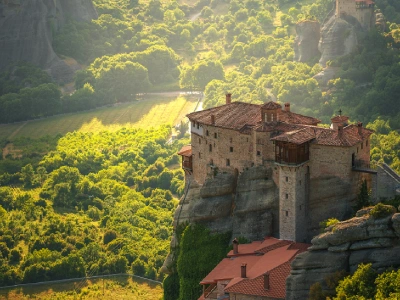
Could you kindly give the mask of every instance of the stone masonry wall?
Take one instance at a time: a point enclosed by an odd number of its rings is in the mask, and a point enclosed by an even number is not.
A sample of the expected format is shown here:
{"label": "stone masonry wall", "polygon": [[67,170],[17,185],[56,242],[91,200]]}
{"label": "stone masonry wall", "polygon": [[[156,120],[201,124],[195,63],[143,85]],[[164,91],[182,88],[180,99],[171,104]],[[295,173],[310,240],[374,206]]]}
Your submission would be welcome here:
{"label": "stone masonry wall", "polygon": [[[319,223],[329,218],[336,218],[343,221],[351,216],[360,185],[365,178],[371,187],[371,174],[356,172],[352,171],[352,154],[355,153],[356,159],[366,159],[366,153],[369,152],[369,146],[365,146],[365,142],[362,150],[360,144],[353,147],[338,147],[315,145],[311,145],[310,150],[310,192],[308,205],[307,222],[307,239],[309,240],[319,232]],[[357,146],[359,150],[357,154]]]}
{"label": "stone masonry wall", "polygon": [[251,167],[252,163],[252,141],[250,135],[242,134],[236,131],[212,126],[203,125],[203,135],[195,134],[192,133],[192,141],[191,141],[193,157],[193,169],[194,179],[200,184],[204,183],[207,176],[211,171],[211,164],[219,169],[228,168],[233,170],[237,169],[239,174],[247,168]]}
{"label": "stone masonry wall", "polygon": [[280,216],[280,239],[283,239],[302,242],[305,240],[306,226],[306,192],[308,188],[308,180],[306,180],[306,176],[308,168],[307,163],[300,166],[279,166],[280,173],[279,190],[280,198],[279,196]]}

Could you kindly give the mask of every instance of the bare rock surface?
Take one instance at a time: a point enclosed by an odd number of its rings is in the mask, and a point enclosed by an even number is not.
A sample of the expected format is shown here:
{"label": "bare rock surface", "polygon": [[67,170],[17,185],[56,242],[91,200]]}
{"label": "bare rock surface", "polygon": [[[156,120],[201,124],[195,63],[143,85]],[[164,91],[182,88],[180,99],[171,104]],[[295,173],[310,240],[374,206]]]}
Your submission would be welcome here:
{"label": "bare rock surface", "polygon": [[73,77],[74,71],[62,60],[56,55],[52,47],[53,32],[57,32],[66,22],[69,18],[79,21],[90,21],[98,16],[91,0],[0,0],[0,67],[1,69],[20,61],[26,61],[45,69],[56,81],[63,83],[71,81]]}
{"label": "bare rock surface", "polygon": [[353,273],[361,263],[372,263],[373,268],[379,271],[392,267],[400,267],[400,256],[398,255],[400,248],[399,229],[400,231],[400,214],[395,212],[394,207],[386,206],[385,212],[380,215],[373,215],[372,208],[365,208],[357,212],[355,217],[331,226],[312,240],[312,246],[305,252],[295,258],[292,264],[292,270],[286,284],[287,290],[286,299],[307,299],[308,297],[310,286],[317,282],[321,283],[324,290],[329,291],[329,289],[326,285],[325,279],[338,271],[342,270]]}
{"label": "bare rock surface", "polygon": [[326,66],[327,61],[334,59],[336,57],[345,55],[350,53],[355,50],[356,46],[358,45],[357,36],[356,32],[357,26],[351,24],[351,20],[345,20],[341,18],[336,18],[333,15],[324,25],[321,30],[321,38],[319,43],[318,48],[322,55],[319,62],[322,66]]}
{"label": "bare rock surface", "polygon": [[200,223],[206,226],[212,230],[221,232],[230,231],[236,236],[242,236],[252,240],[259,240],[269,235],[273,235],[273,223],[277,222],[278,210],[278,190],[271,177],[273,172],[263,167],[254,167],[246,171],[242,172],[237,179],[233,174],[225,173],[219,173],[215,176],[207,179],[205,183],[201,186],[195,182],[191,183],[190,187],[186,196],[182,198],[174,216],[175,225],[185,222],[194,223]]}
{"label": "bare rock surface", "polygon": [[316,57],[320,57],[321,54],[318,49],[318,45],[320,38],[320,26],[319,22],[315,21],[310,21],[306,21],[300,22],[296,24],[296,33],[297,33],[294,44],[295,57],[295,61],[303,62],[307,62],[311,60]]}

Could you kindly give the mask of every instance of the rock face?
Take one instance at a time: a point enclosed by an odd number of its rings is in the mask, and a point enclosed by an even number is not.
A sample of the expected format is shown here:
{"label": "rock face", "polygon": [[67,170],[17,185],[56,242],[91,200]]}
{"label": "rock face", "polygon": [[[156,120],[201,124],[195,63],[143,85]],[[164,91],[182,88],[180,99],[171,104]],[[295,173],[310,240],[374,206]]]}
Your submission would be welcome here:
{"label": "rock face", "polygon": [[319,281],[325,290],[329,291],[324,279],[338,271],[344,270],[348,272],[353,273],[361,263],[372,263],[372,266],[378,271],[383,271],[388,268],[393,267],[400,267],[400,256],[398,256],[400,249],[400,213],[394,213],[393,207],[387,207],[387,211],[383,216],[375,217],[370,215],[371,208],[360,210],[354,218],[334,225],[326,229],[325,232],[315,237],[312,241],[312,245],[307,252],[305,252],[296,257],[292,264],[292,270],[286,284],[287,291],[286,298],[291,300],[298,299],[307,299],[308,297],[310,286]]}
{"label": "rock face", "polygon": [[315,79],[316,79],[320,86],[327,86],[328,82],[333,79],[337,77],[336,76],[337,71],[339,68],[329,66],[325,68],[322,71],[312,77]]}
{"label": "rock face", "polygon": [[332,16],[324,25],[321,31],[321,38],[319,43],[318,48],[322,55],[319,62],[322,66],[326,66],[326,62],[336,57],[346,55],[354,51],[358,43],[356,31],[358,30],[362,30],[361,26],[356,19],[350,16],[345,19]]}
{"label": "rock face", "polygon": [[[191,183],[186,197],[182,198],[175,213],[174,220],[174,226],[185,222],[202,224],[214,232],[232,232],[232,236],[237,237],[244,237],[250,240],[261,240],[267,236],[278,236],[278,232],[279,227],[278,223],[279,213],[278,189],[271,177],[272,177],[272,171],[264,167],[253,167],[248,170],[243,172],[236,179],[235,174],[219,173],[212,178],[208,178],[202,187],[195,182]],[[171,252],[164,263],[162,272],[167,273],[171,271],[169,267],[173,264],[174,254],[174,249],[176,246],[176,238],[173,237],[171,243]]]}
{"label": "rock face", "polygon": [[36,65],[44,69],[57,81],[61,83],[72,81],[74,71],[56,55],[52,47],[52,34],[61,28],[69,17],[78,21],[89,21],[98,17],[91,0],[0,0],[0,69],[20,61],[25,61]]}
{"label": "rock face", "polygon": [[272,230],[273,220],[277,220],[278,216],[278,191],[277,187],[269,175],[272,171],[262,167],[254,167],[240,174],[238,178],[235,178],[234,174],[220,173],[213,178],[207,179],[203,186],[199,187],[196,183],[192,183],[186,197],[182,199],[176,211],[174,218],[176,224],[185,222],[200,223],[208,227],[213,231],[220,232],[232,231],[234,236],[242,236],[252,240],[259,240],[266,236],[275,234]]}
{"label": "rock face", "polygon": [[296,31],[297,35],[295,39],[294,45],[295,57],[295,61],[303,62],[307,62],[316,57],[320,57],[321,54],[318,49],[318,45],[320,38],[320,26],[319,22],[315,21],[304,21],[296,24]]}

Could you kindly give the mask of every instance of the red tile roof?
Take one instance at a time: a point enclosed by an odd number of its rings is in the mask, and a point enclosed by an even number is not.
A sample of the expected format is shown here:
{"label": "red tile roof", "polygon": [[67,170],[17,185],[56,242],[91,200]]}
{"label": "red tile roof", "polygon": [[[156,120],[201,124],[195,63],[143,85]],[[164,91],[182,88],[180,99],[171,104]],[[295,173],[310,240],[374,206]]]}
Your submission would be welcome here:
{"label": "red tile roof", "polygon": [[336,116],[332,118],[331,119],[332,123],[342,123],[342,122],[344,123],[348,121],[349,119],[349,117],[345,116],[337,115],[339,116]]}
{"label": "red tile roof", "polygon": [[352,124],[343,128],[341,136],[338,131],[333,129],[313,126],[307,126],[297,125],[296,129],[292,131],[288,131],[274,137],[270,140],[282,141],[297,144],[301,144],[308,141],[320,145],[335,146],[350,147],[362,142],[370,136],[374,131],[362,127],[359,134],[359,129],[357,125]]}
{"label": "red tile roof", "polygon": [[297,124],[312,125],[316,125],[322,121],[318,119],[313,117],[305,116],[288,111],[281,111],[279,117],[280,121],[292,124]]}
{"label": "red tile roof", "polygon": [[311,140],[315,139],[315,132],[313,128],[309,127],[305,127],[305,128],[298,129],[293,131],[286,132],[278,136],[271,139],[272,140],[287,142],[299,145]]}
{"label": "red tile roof", "polygon": [[363,127],[361,129],[361,134],[359,133],[357,125],[352,124],[343,128],[341,136],[337,130],[315,127],[315,134],[316,136],[315,143],[319,145],[337,146],[341,146],[348,147],[353,146],[361,142],[370,136],[374,131],[367,129]]}
{"label": "red tile roof", "polygon": [[269,110],[273,110],[282,108],[283,107],[279,104],[275,102],[271,101],[261,106],[264,109]]}
{"label": "red tile roof", "polygon": [[191,145],[186,145],[181,148],[181,149],[178,153],[178,155],[189,157],[192,156],[192,149]]}
{"label": "red tile roof", "polygon": [[[301,144],[308,141],[321,145],[336,146],[354,146],[370,136],[374,132],[365,128],[361,128],[361,134],[358,133],[358,129],[356,125],[349,125],[344,128],[341,136],[336,130],[314,126],[321,120],[311,117],[305,116],[288,111],[282,110],[279,111],[279,121],[269,122],[262,122],[261,117],[261,107],[282,107],[274,102],[270,102],[262,106],[258,105],[240,102],[234,102],[228,104],[193,113],[187,115],[190,120],[207,125],[229,129],[236,130],[243,134],[251,134],[252,130],[267,132],[271,132],[274,140],[284,141],[297,144]],[[337,116],[331,119],[334,123],[347,123],[349,118],[346,116]],[[215,115],[215,123],[211,124],[211,115]]]}
{"label": "red tile roof", "polygon": [[[285,285],[286,279],[290,272],[290,264],[296,255],[306,250],[311,245],[298,243],[272,238],[267,238],[263,241],[259,242],[253,242],[250,244],[240,244],[238,251],[240,253],[234,255],[232,250],[228,253],[229,258],[224,259],[202,280],[201,284],[208,284],[215,283],[221,280],[230,280],[229,284],[225,287],[225,292],[232,293],[260,296],[283,299],[285,298]],[[270,289],[264,290],[264,274],[269,273],[270,283]],[[241,268],[242,264],[246,264],[246,278],[241,278]]]}
{"label": "red tile roof", "polygon": [[[264,106],[281,108],[280,104],[273,102],[269,102],[263,106],[259,105],[240,102],[231,103],[197,112],[190,113],[186,116],[192,121],[198,122],[202,124],[208,125],[240,131],[246,134],[253,126],[263,126],[261,118],[261,107],[266,108]],[[280,122],[273,122],[265,123],[273,130],[274,126],[283,122],[292,124],[315,125],[321,121],[319,119],[281,110],[279,113],[279,118]],[[215,115],[215,123],[212,124],[211,119],[211,115]]]}

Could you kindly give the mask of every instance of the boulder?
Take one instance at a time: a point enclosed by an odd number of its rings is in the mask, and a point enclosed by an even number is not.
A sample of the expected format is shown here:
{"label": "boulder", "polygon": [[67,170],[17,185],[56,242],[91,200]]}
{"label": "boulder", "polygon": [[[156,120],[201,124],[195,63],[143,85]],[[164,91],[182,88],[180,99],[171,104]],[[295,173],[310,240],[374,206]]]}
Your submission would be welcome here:
{"label": "boulder", "polygon": [[213,178],[208,178],[205,182],[200,192],[200,196],[203,198],[208,198],[220,196],[227,195],[234,193],[235,186],[236,182],[233,174],[223,173],[219,173]]}
{"label": "boulder", "polygon": [[315,21],[311,21],[307,20],[308,21],[303,21],[296,24],[296,32],[297,34],[294,43],[295,61],[304,62],[308,62],[315,58],[319,58],[321,54],[318,49],[318,45],[320,38],[320,26],[319,22]]}
{"label": "boulder", "polygon": [[286,300],[299,300],[308,299],[308,297],[310,286],[317,282],[321,282],[325,290],[329,290],[324,281],[325,278],[339,271],[348,269],[348,260],[349,254],[346,252],[339,252],[339,253],[324,251],[313,251],[309,252],[305,252],[297,256],[292,263],[292,269],[290,274],[286,281]]}
{"label": "boulder", "polygon": [[398,254],[400,250],[400,245],[399,233],[400,227],[400,213],[394,213],[393,207],[387,206],[381,208],[382,215],[378,217],[371,216],[372,207],[362,209],[357,212],[355,217],[332,226],[323,233],[317,236],[312,239],[312,246],[305,252],[299,255],[293,260],[291,272],[286,282],[287,291],[286,294],[286,299],[307,299],[309,295],[309,290],[311,286],[317,282],[320,282],[324,291],[332,292],[326,284],[325,279],[330,276],[334,275],[336,271],[343,271],[354,273],[360,263],[372,263],[372,266],[379,272],[392,267],[395,268],[400,267],[400,257]]}
{"label": "boulder", "polygon": [[400,237],[400,213],[397,213],[392,216],[392,226],[394,230],[396,235],[399,237]]}

